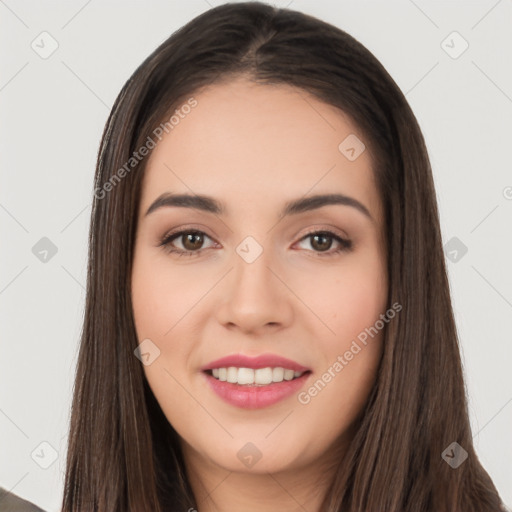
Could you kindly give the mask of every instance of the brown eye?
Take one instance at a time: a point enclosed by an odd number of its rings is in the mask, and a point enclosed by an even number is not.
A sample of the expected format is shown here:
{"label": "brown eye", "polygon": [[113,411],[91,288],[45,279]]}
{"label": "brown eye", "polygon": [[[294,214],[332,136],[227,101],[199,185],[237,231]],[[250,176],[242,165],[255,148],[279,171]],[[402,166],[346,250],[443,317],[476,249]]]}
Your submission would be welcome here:
{"label": "brown eye", "polygon": [[203,243],[203,238],[202,234],[194,232],[195,233],[188,233],[184,235],[181,235],[181,239],[184,247],[187,250],[191,250],[193,251],[201,248],[201,246]]}
{"label": "brown eye", "polygon": [[312,247],[322,252],[328,250],[332,245],[333,237],[329,237],[322,233],[318,234],[311,235],[311,243]]}
{"label": "brown eye", "polygon": [[[316,231],[308,234],[300,240],[302,241],[309,239],[310,241],[310,245],[316,253],[321,256],[328,256],[337,254],[343,251],[351,250],[352,246],[352,242],[337,235],[329,231]],[[333,244],[333,240],[338,244],[338,248],[330,251]]]}
{"label": "brown eye", "polygon": [[[169,253],[176,253],[180,256],[194,256],[199,254],[204,250],[203,246],[205,242],[205,239],[212,239],[201,231],[193,230],[184,230],[182,231],[165,236],[160,242],[159,246],[164,247]],[[182,247],[176,247],[175,242],[180,242]]]}

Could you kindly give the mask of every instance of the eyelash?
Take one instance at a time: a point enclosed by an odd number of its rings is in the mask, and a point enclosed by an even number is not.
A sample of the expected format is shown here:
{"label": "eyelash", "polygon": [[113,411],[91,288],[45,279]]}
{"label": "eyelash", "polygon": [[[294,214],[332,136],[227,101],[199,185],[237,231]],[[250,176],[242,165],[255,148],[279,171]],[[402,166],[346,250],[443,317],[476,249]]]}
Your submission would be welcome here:
{"label": "eyelash", "polygon": [[[189,229],[168,234],[161,239],[158,246],[164,248],[167,252],[177,254],[179,257],[184,256],[196,256],[203,252],[205,249],[201,249],[194,251],[185,250],[173,248],[170,244],[175,239],[186,234],[203,235],[211,239],[207,234],[199,230]],[[339,236],[332,232],[327,230],[319,230],[315,231],[312,231],[303,236],[299,241],[303,240],[314,235],[325,235],[329,238],[332,238],[340,244],[339,248],[332,251],[330,250],[324,252],[318,251],[311,251],[322,257],[328,257],[336,255],[342,252],[349,251],[352,249],[352,242]]]}

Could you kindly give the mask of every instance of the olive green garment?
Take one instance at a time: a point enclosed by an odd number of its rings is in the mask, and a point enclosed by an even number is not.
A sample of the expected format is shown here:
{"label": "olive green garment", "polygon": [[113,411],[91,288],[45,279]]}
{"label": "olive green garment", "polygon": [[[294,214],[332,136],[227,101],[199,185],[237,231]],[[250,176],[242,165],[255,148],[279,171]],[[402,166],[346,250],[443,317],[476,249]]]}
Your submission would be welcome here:
{"label": "olive green garment", "polygon": [[44,510],[38,507],[32,503],[19,497],[3,488],[0,487],[0,512],[45,512]]}

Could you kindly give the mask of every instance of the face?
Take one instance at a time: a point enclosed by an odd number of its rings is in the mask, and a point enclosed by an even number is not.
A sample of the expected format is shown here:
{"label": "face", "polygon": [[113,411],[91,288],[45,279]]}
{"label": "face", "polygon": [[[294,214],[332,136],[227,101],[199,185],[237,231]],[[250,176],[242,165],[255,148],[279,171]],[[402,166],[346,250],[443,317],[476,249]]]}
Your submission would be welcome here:
{"label": "face", "polygon": [[[138,340],[149,354],[144,371],[150,386],[169,422],[180,435],[186,456],[209,466],[237,472],[279,472],[328,461],[334,442],[346,443],[373,386],[382,351],[382,318],[386,311],[387,284],[382,207],[372,172],[369,149],[363,149],[364,137],[344,113],[293,87],[256,84],[242,79],[211,87],[193,96],[197,102],[159,142],[150,154],[143,183],[132,274],[132,302]],[[336,201],[310,199],[326,195],[340,195]],[[193,197],[172,202],[179,194]]]}

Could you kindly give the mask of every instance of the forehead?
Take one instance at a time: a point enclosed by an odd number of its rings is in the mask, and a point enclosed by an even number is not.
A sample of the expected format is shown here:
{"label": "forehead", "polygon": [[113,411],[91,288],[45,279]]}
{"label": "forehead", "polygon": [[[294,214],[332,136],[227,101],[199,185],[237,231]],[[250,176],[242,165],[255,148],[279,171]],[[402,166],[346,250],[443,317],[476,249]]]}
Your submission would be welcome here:
{"label": "forehead", "polygon": [[209,194],[235,207],[269,207],[272,202],[281,205],[283,200],[296,198],[311,193],[339,192],[355,197],[373,211],[374,219],[379,217],[379,198],[374,182],[370,152],[364,148],[365,138],[358,128],[344,112],[319,100],[302,90],[289,85],[257,84],[241,78],[230,82],[214,85],[192,95],[197,103],[193,108],[183,109],[178,121],[160,140],[150,154],[145,173],[141,207],[146,208],[161,192]]}

